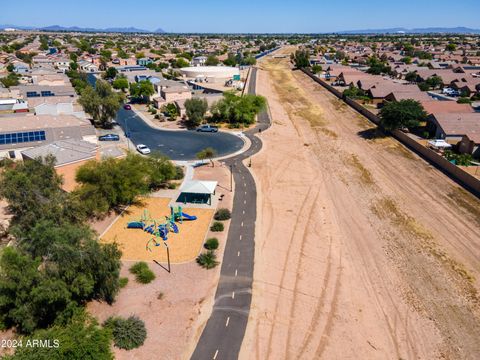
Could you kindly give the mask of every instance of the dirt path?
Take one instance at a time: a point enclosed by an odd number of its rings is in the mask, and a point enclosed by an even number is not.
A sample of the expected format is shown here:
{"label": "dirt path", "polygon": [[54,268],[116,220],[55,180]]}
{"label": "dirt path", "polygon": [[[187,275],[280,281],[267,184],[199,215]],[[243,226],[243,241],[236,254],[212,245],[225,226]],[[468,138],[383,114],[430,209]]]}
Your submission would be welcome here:
{"label": "dirt path", "polygon": [[480,354],[480,320],[478,294],[480,263],[480,202],[439,172],[391,139],[376,136],[371,124],[300,72],[291,72],[287,59],[267,59],[262,64],[257,83],[258,92],[268,97],[274,124],[272,128],[262,135],[266,148],[251,161],[259,190],[259,219],[257,223],[255,275],[251,316],[241,354],[242,359],[387,359],[478,358]]}

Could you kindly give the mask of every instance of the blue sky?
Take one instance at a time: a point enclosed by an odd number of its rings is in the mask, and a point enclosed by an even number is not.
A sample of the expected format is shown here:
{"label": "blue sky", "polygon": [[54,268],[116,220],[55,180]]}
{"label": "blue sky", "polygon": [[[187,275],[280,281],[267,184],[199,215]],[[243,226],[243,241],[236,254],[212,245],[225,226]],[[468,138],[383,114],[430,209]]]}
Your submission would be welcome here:
{"label": "blue sky", "polygon": [[126,27],[130,26],[150,30],[162,28],[169,32],[248,32],[252,33],[265,32],[329,32],[349,30],[397,27],[450,27],[461,26],[480,28],[479,0],[402,0],[398,1],[382,0],[296,0],[247,0],[237,1],[215,0],[142,0],[138,1],[84,0],[75,1],[65,0],[23,0],[21,1],[2,1],[0,13],[0,24],[7,24],[41,26],[54,25],[92,27]]}

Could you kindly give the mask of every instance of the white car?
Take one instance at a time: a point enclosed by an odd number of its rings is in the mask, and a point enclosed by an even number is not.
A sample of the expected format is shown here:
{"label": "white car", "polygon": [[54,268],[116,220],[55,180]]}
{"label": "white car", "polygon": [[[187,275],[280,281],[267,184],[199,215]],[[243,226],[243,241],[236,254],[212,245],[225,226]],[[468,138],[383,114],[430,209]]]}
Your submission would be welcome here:
{"label": "white car", "polygon": [[149,149],[146,145],[142,144],[140,144],[136,146],[137,152],[138,150],[141,154],[146,155],[151,153],[150,147]]}

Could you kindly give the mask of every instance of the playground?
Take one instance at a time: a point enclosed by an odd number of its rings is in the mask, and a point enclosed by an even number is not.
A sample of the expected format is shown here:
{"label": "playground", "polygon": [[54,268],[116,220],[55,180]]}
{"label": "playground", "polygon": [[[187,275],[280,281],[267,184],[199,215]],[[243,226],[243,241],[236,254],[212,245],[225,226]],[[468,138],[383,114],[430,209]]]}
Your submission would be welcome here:
{"label": "playground", "polygon": [[116,219],[112,225],[101,237],[102,242],[117,242],[123,254],[121,260],[132,261],[150,261],[167,262],[167,246],[169,247],[170,263],[182,263],[194,260],[201,249],[210,225],[214,213],[214,209],[192,208],[183,208],[173,207],[173,209],[169,206],[171,199],[167,198],[153,197],[142,199],[142,204],[129,207],[123,214]]}

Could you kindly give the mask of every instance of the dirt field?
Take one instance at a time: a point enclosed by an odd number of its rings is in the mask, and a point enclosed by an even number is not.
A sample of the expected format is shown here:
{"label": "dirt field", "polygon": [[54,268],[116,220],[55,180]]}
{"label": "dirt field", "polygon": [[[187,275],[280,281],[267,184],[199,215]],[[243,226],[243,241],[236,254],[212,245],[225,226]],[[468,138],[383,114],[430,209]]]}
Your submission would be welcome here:
{"label": "dirt field", "polygon": [[[169,201],[172,199],[153,197],[142,200],[142,205],[129,207],[126,212],[119,217],[102,237],[101,240],[105,242],[118,242],[123,253],[122,260],[140,260],[166,262],[167,258],[166,248],[163,245],[159,246],[150,245],[148,250],[146,245],[153,236],[140,229],[127,229],[126,226],[129,221],[138,221],[142,216],[144,209],[148,210],[151,217],[160,221],[165,222],[165,216],[170,215]],[[185,221],[181,224],[177,223],[179,230],[177,234],[169,232],[167,241],[170,249],[170,261],[173,263],[179,263],[191,261],[197,257],[201,249],[210,225],[214,210],[210,209],[184,208],[183,211],[188,214],[193,216],[197,216],[197,220],[191,221]]]}
{"label": "dirt field", "polygon": [[478,359],[480,355],[479,273],[480,269],[480,202],[438,171],[396,142],[376,133],[371,124],[300,72],[291,72],[287,59],[266,59],[262,63],[257,82],[258,92],[268,97],[274,126],[262,135],[265,147],[253,160],[253,170],[259,191],[254,283],[252,309],[240,357],[247,359]]}

